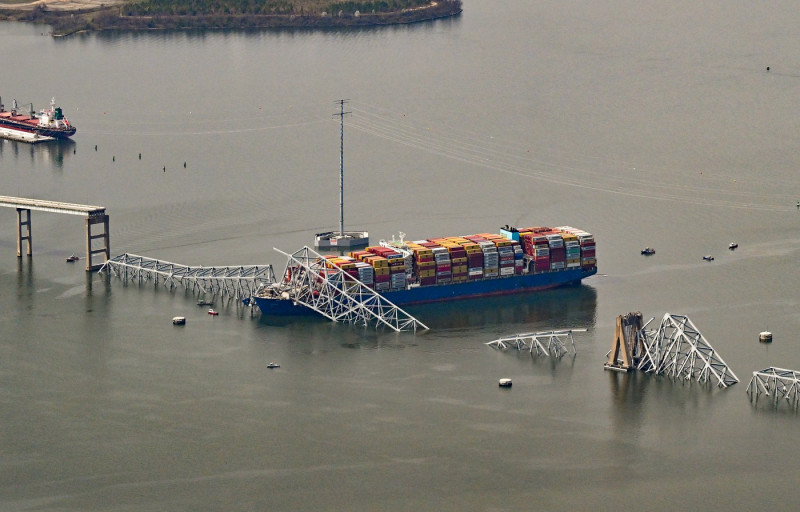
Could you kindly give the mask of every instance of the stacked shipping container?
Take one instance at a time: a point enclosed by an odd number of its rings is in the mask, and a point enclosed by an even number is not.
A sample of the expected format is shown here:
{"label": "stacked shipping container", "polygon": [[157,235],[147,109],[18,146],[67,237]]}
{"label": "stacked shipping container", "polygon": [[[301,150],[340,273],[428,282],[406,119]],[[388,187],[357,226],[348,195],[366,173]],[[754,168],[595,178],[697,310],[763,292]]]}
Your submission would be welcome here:
{"label": "stacked shipping container", "polygon": [[597,263],[596,256],[596,247],[593,235],[585,231],[568,226],[561,226],[554,229],[573,235],[577,238],[580,249],[580,266],[583,268],[590,268],[595,267]]}
{"label": "stacked shipping container", "polygon": [[405,289],[409,283],[420,286],[428,286],[496,278],[502,278],[529,273],[553,272],[579,268],[590,269],[596,266],[596,248],[594,238],[590,233],[567,226],[557,228],[535,227],[519,229],[504,227],[500,234],[484,233],[461,237],[436,238],[405,243],[402,251],[383,246],[372,246],[360,251],[350,252],[348,256],[326,256],[326,263],[329,268],[337,267],[377,291],[398,290]]}

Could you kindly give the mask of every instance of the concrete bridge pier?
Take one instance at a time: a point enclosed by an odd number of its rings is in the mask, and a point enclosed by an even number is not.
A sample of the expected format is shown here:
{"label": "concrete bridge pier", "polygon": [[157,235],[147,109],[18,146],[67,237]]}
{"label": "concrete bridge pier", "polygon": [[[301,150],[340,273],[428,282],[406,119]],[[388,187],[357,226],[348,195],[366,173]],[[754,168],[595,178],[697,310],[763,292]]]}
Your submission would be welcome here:
{"label": "concrete bridge pier", "polygon": [[[22,251],[23,241],[27,241],[27,256],[32,256],[32,250],[31,226],[30,213],[30,209],[21,208],[17,208],[18,224],[17,235],[17,253],[18,257],[22,257]],[[25,218],[23,221],[23,213]]]}
{"label": "concrete bridge pier", "polygon": [[[27,255],[32,257],[31,210],[43,211],[48,212],[84,216],[86,228],[86,271],[98,270],[106,261],[110,260],[110,242],[109,219],[104,207],[18,197],[0,196],[0,207],[7,207],[16,208],[18,220],[17,235],[17,257],[23,257],[23,242],[27,242]],[[93,234],[92,230],[95,225],[102,225],[102,232]],[[96,249],[94,241],[102,238],[102,247]],[[101,262],[95,263],[95,255],[105,255]]]}
{"label": "concrete bridge pier", "polygon": [[[110,252],[109,217],[107,214],[88,216],[85,220],[86,224],[86,271],[96,270],[103,266],[107,261],[111,259]],[[102,224],[103,229],[102,233],[92,235],[92,225]],[[103,261],[97,264],[93,264],[93,257],[99,254],[104,254]],[[98,249],[93,249],[95,239],[103,239],[103,245]]]}

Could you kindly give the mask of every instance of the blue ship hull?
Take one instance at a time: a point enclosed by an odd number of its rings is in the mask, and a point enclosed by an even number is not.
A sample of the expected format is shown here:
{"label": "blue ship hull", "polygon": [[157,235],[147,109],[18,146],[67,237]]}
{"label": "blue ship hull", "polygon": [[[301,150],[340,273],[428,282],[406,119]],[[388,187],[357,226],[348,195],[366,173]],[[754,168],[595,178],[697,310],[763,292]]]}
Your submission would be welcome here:
{"label": "blue ship hull", "polygon": [[[596,274],[596,266],[589,269],[577,268],[543,273],[519,275],[442,285],[418,286],[402,290],[380,292],[382,296],[397,306],[401,307],[417,304],[523,293],[576,284],[586,277]],[[307,307],[295,304],[292,300],[255,297],[253,298],[264,315],[313,315],[317,313]]]}

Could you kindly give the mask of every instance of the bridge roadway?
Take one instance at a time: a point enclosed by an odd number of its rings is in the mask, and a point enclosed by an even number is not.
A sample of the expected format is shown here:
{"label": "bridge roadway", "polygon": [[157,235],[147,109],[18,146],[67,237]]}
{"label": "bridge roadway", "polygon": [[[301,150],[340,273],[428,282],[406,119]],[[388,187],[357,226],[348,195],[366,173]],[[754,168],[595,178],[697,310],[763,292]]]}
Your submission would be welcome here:
{"label": "bridge roadway", "polygon": [[53,201],[46,200],[25,198],[4,196],[0,196],[0,206],[58,213],[86,216],[104,215],[105,211],[105,207]]}
{"label": "bridge roadway", "polygon": [[[0,206],[13,208],[17,210],[17,256],[22,258],[23,242],[27,241],[27,255],[32,257],[32,243],[30,210],[73,215],[85,216],[86,234],[86,271],[95,270],[110,259],[110,247],[109,218],[105,211],[105,207],[38,199],[4,196],[0,196]],[[92,225],[103,224],[103,232],[99,234],[92,234]],[[104,260],[98,264],[94,264],[93,259],[94,255],[104,255]],[[98,248],[93,248],[93,241],[101,238],[104,247]]]}

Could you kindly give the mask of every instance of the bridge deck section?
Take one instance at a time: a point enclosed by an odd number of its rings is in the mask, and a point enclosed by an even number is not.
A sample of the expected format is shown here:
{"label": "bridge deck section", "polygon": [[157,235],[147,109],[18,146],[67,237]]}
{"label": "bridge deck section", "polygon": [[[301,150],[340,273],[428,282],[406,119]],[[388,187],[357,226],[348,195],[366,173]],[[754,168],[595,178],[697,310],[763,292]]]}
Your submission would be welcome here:
{"label": "bridge deck section", "polygon": [[113,274],[126,282],[131,281],[160,283],[169,288],[182,285],[189,290],[215,295],[222,295],[234,298],[243,299],[252,297],[261,286],[275,282],[275,275],[271,265],[224,266],[220,267],[189,266],[127,253],[109,259],[100,270],[101,273]]}
{"label": "bridge deck section", "polygon": [[58,213],[85,216],[96,216],[105,214],[105,207],[101,206],[88,205],[37,199],[6,196],[0,196],[0,206]]}

